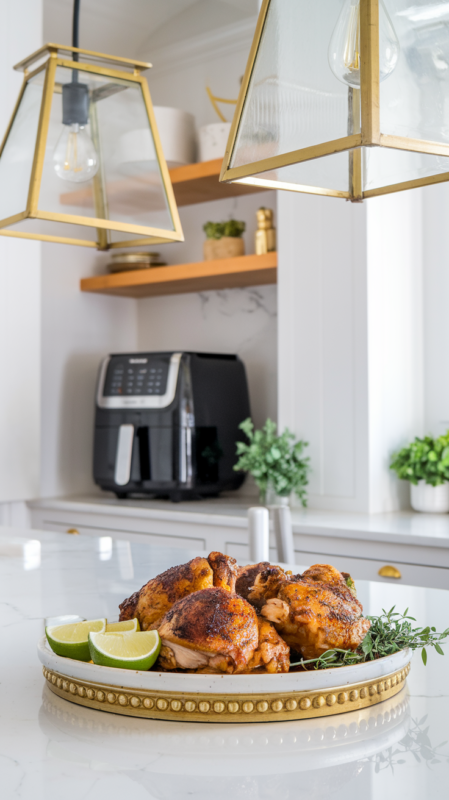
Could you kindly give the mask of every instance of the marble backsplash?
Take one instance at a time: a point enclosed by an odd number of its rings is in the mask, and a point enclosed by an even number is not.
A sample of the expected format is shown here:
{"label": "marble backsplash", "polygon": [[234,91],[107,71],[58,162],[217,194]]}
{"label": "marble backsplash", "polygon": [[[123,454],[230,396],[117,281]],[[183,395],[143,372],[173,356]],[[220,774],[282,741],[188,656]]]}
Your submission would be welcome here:
{"label": "marble backsplash", "polygon": [[244,362],[248,377],[252,415],[256,426],[263,424],[267,417],[277,419],[277,290],[275,286],[254,287],[152,298],[140,301],[138,309],[138,350],[183,350],[237,353]]}

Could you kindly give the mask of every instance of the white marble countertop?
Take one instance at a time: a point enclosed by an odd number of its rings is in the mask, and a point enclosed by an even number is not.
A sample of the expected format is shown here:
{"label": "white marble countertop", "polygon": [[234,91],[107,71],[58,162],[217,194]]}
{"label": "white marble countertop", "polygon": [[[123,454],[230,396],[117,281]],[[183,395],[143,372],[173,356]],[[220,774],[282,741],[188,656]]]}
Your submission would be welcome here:
{"label": "white marble countertop", "polygon": [[[362,797],[371,800],[441,800],[447,798],[449,777],[448,721],[449,717],[448,660],[431,652],[427,668],[415,655],[407,687],[397,697],[364,711],[318,720],[242,725],[161,722],[117,716],[78,707],[53,695],[45,685],[35,649],[47,616],[74,613],[87,617],[116,616],[118,603],[152,576],[172,565],[193,557],[193,551],[157,547],[105,537],[62,537],[56,534],[2,528],[0,532],[0,625],[2,638],[0,664],[0,795],[3,800],[148,800],[301,800],[345,800],[349,797]],[[367,613],[378,613],[383,606],[409,607],[421,624],[432,624],[441,629],[449,625],[449,595],[446,591],[358,582],[359,594]]]}
{"label": "white marble countertop", "polygon": [[[449,547],[449,514],[424,514],[411,511],[377,514],[368,514],[293,508],[292,513],[293,531],[297,534],[310,534],[369,541],[412,544],[427,547]],[[97,515],[111,514],[122,517],[145,517],[149,519],[177,522],[183,521],[198,525],[219,525],[234,528],[247,528],[247,507],[258,502],[230,494],[217,498],[173,504],[166,500],[136,499],[120,500],[108,494],[42,499],[28,502],[30,508],[48,509]]]}

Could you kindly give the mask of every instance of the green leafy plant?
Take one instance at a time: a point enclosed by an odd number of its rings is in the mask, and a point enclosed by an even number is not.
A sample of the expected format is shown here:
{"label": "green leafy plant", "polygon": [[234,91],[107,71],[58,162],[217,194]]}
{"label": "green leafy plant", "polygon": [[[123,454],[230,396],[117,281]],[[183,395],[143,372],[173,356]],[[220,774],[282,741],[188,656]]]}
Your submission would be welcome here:
{"label": "green leafy plant", "polygon": [[411,623],[416,622],[415,618],[408,616],[408,608],[402,615],[395,611],[395,605],[387,613],[383,608],[381,616],[368,616],[367,619],[371,621],[371,627],[359,647],[356,651],[337,649],[328,650],[319,658],[299,661],[290,666],[299,666],[314,665],[314,669],[323,669],[331,667],[338,667],[375,660],[398,652],[407,648],[414,650],[421,649],[423,664],[427,665],[427,648],[432,647],[441,655],[445,654],[440,644],[449,636],[449,627],[443,633],[437,633],[435,627],[413,628]]}
{"label": "green leafy plant", "polygon": [[224,237],[230,237],[237,238],[241,237],[246,228],[246,223],[242,221],[238,221],[233,219],[223,222],[208,222],[202,227],[208,239],[214,239],[218,240]]}
{"label": "green leafy plant", "polygon": [[309,458],[303,456],[303,450],[309,444],[301,440],[295,442],[295,436],[286,428],[282,434],[278,437],[276,423],[268,419],[261,430],[254,430],[252,419],[248,418],[238,426],[246,435],[248,442],[237,441],[237,454],[239,458],[233,470],[243,470],[251,473],[259,489],[261,503],[265,503],[268,486],[271,483],[277,495],[288,496],[294,490],[304,507],[307,503],[307,497],[305,487],[308,483]]}
{"label": "green leafy plant", "polygon": [[429,436],[422,438],[416,437],[411,444],[391,456],[390,468],[395,471],[400,479],[406,480],[415,485],[421,480],[432,486],[438,486],[449,480],[449,429],[445,434],[435,439]]}

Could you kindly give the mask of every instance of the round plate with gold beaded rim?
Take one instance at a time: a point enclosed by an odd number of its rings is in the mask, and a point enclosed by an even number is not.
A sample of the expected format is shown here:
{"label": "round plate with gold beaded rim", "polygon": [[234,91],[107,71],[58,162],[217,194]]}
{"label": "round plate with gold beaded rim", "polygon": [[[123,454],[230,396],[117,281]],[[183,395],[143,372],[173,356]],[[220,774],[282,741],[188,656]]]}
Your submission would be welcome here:
{"label": "round plate with gold beaded rim", "polygon": [[38,653],[49,688],[56,694],[72,702],[108,712],[155,719],[214,722],[255,722],[321,717],[366,708],[393,696],[402,689],[410,668],[412,653],[408,649],[378,660],[345,667],[278,674],[224,675],[190,674],[175,672],[137,671],[105,667],[58,656],[50,648],[45,637],[38,643]]}

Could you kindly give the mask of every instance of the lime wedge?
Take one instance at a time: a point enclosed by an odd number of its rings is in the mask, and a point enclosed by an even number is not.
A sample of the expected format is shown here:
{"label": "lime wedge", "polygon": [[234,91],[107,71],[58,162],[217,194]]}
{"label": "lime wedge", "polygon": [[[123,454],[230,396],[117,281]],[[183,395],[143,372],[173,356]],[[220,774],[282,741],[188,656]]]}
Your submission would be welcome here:
{"label": "lime wedge", "polygon": [[119,632],[124,632],[131,631],[135,632],[140,631],[139,619],[135,618],[133,619],[120,622],[111,623],[107,623],[106,628],[106,633]]}
{"label": "lime wedge", "polygon": [[88,638],[90,631],[100,632],[105,630],[106,624],[106,619],[102,619],[83,621],[64,625],[46,626],[46,635],[50,646],[55,653],[61,656],[83,661],[89,661],[91,657],[89,651]]}
{"label": "lime wedge", "polygon": [[137,670],[148,670],[153,666],[159,654],[161,643],[158,631],[153,631],[115,633],[93,632],[89,634],[89,645],[91,657],[95,664],[106,666]]}

